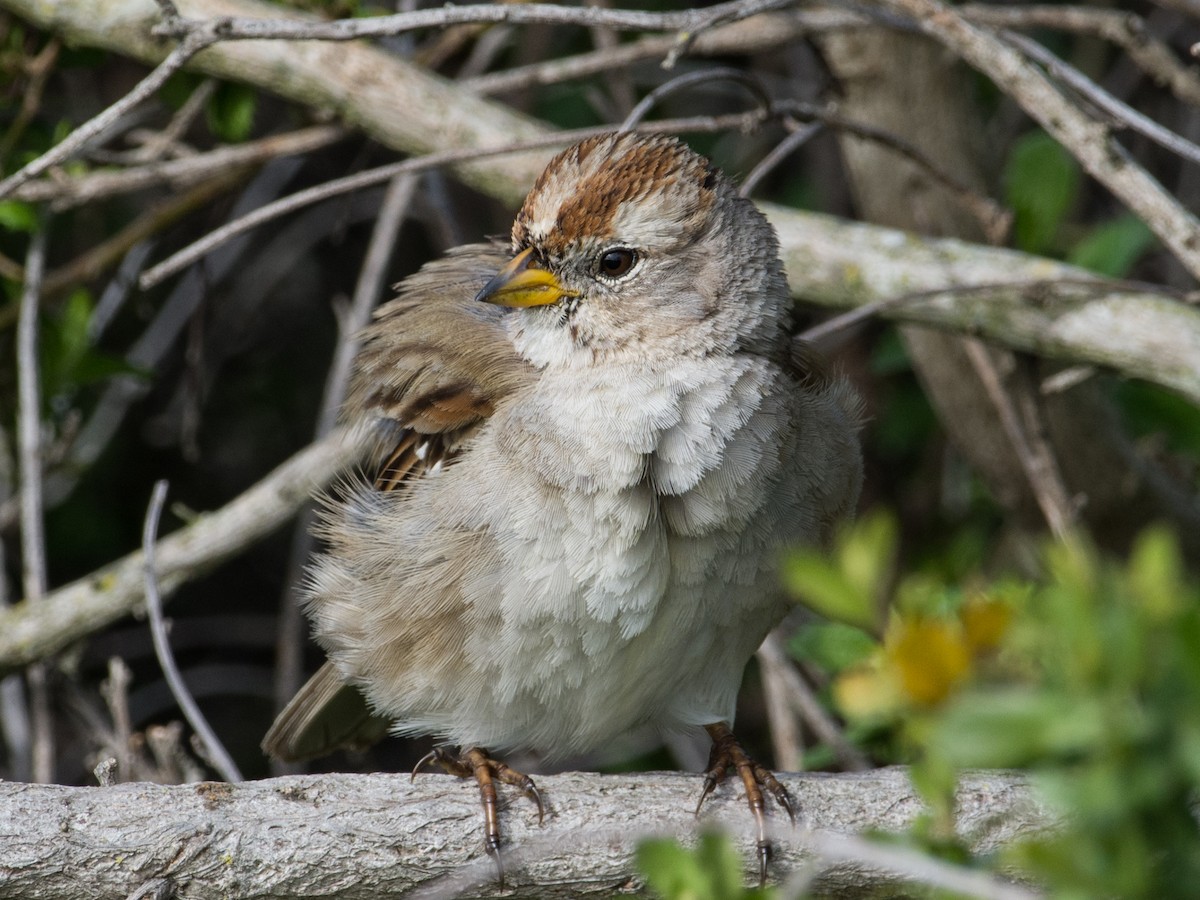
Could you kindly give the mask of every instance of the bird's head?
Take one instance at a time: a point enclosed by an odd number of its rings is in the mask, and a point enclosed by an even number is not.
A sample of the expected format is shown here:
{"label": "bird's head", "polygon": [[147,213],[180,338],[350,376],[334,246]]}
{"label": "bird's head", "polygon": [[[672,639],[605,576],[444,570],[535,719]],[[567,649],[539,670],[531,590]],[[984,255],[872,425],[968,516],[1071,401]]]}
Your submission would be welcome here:
{"label": "bird's head", "polygon": [[535,364],[623,354],[656,354],[668,349],[701,355],[747,347],[768,351],[781,344],[790,306],[773,229],[751,202],[739,197],[733,185],[711,163],[674,138],[621,132],[587,139],[556,156],[535,183],[511,229],[514,256],[479,293],[478,299],[519,309],[507,319],[517,347]]}

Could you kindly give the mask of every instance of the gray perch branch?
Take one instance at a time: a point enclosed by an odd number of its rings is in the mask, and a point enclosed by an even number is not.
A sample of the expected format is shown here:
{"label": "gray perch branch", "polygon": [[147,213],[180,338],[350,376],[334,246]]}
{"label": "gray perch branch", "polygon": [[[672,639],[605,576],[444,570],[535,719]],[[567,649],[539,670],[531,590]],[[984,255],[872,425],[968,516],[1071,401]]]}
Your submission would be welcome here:
{"label": "gray perch branch", "polygon": [[[571,773],[537,779],[549,806],[544,826],[538,827],[533,805],[509,789],[501,795],[506,844],[504,891],[497,886],[493,862],[483,853],[477,788],[472,784],[446,776],[360,775],[293,776],[239,784],[209,783],[171,786],[135,782],[103,788],[0,783],[0,898],[259,897],[520,897],[545,898],[641,894],[632,855],[641,836],[670,833],[684,837],[714,826],[734,836],[749,869],[754,847],[752,820],[739,789],[727,780],[707,802],[698,822],[691,814],[702,782],[696,774],[599,775]],[[852,836],[867,829],[902,830],[923,808],[902,768],[846,775],[788,775],[783,779],[803,810],[804,824],[794,829],[775,811],[773,876],[785,880],[819,872],[814,888],[840,896],[862,894],[900,880],[917,880],[984,897],[1028,897],[1019,887]],[[1053,820],[1016,775],[977,772],[964,778],[958,797],[960,833],[978,850],[985,851],[1053,827]]]}

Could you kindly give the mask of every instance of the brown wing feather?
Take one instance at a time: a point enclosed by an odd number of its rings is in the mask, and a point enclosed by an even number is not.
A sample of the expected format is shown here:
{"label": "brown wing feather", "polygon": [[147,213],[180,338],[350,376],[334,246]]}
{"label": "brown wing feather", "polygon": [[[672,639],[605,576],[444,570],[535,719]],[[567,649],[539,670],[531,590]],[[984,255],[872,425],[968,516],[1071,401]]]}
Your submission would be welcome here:
{"label": "brown wing feather", "polygon": [[478,424],[492,414],[499,400],[529,381],[532,371],[513,349],[500,324],[505,309],[473,301],[476,293],[510,257],[507,251],[494,245],[469,245],[429,265],[400,285],[398,298],[378,309],[374,322],[365,331],[343,416],[349,420],[369,419],[381,423],[395,437],[382,448],[375,483],[380,490],[395,490],[436,463],[450,459]]}
{"label": "brown wing feather", "polygon": [[[398,298],[378,309],[373,323],[365,329],[343,415],[346,422],[374,422],[379,443],[372,479],[376,490],[395,492],[439,463],[450,460],[505,397],[530,382],[534,373],[513,349],[500,324],[506,310],[473,300],[477,292],[509,258],[507,251],[493,245],[471,245],[430,264],[398,286]],[[333,664],[326,663],[279,715],[263,743],[264,751],[284,759],[301,759],[326,753],[340,746],[361,747],[380,739],[386,731],[386,723],[372,715],[359,691],[343,683]]]}

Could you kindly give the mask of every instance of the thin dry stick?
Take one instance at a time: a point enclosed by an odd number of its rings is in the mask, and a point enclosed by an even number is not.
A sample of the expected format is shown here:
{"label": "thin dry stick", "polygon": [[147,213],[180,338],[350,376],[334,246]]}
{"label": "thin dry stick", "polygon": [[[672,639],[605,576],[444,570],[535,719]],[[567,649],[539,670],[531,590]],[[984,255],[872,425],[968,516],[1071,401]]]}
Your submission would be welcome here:
{"label": "thin dry stick", "polygon": [[1069,86],[1089,102],[1112,117],[1114,124],[1124,126],[1146,137],[1163,147],[1192,162],[1200,162],[1200,147],[1178,134],[1164,127],[1126,104],[1106,91],[1092,80],[1036,42],[1017,34],[1005,33],[1003,38],[1040,64],[1051,74]]}
{"label": "thin dry stick", "polygon": [[[402,175],[408,175],[461,162],[570,144],[586,138],[613,130],[612,126],[599,126],[555,133],[527,141],[516,142],[493,148],[449,150],[386,165],[327,182],[265,205],[246,215],[230,222],[176,253],[142,275],[138,285],[144,290],[149,289],[202,257],[231,238],[275,217],[329,197],[381,183]],[[673,133],[708,132],[740,128],[752,128],[764,121],[761,113],[710,117],[698,117],[660,121],[633,130],[642,131],[654,130]]]}
{"label": "thin dry stick", "polygon": [[92,138],[106,130],[128,112],[153,95],[171,75],[180,69],[198,52],[216,41],[216,37],[201,31],[188,33],[184,39],[167,57],[127,94],[70,134],[61,142],[0,183],[0,198],[7,196],[21,185],[52,167],[72,158]]}
{"label": "thin dry stick", "polygon": [[155,485],[145,519],[142,537],[143,565],[146,605],[155,652],[173,696],[205,748],[211,763],[225,781],[233,783],[244,780],[238,768],[206,720],[188,689],[176,665],[169,644],[155,569],[155,550],[161,513],[169,485],[165,480],[159,480]]}
{"label": "thin dry stick", "polygon": [[145,143],[130,154],[130,158],[137,162],[151,162],[157,160],[166,154],[167,150],[179,142],[196,118],[203,110],[216,89],[217,81],[212,78],[207,78],[190,94],[164,129],[151,135]]}
{"label": "thin dry stick", "polygon": [[184,38],[202,34],[209,43],[219,40],[259,40],[264,39],[345,41],[371,37],[393,36],[414,30],[472,23],[578,25],[589,27],[603,26],[624,30],[679,31],[681,40],[689,40],[700,32],[718,25],[795,4],[796,0],[736,0],[706,8],[664,13],[594,7],[572,7],[549,4],[484,4],[433,8],[377,17],[326,21],[296,21],[233,17],[209,20],[193,20],[174,16],[152,29],[156,36]]}
{"label": "thin dry stick", "polygon": [[53,70],[63,43],[59,37],[52,37],[45,46],[35,57],[23,65],[29,79],[23,90],[20,108],[7,127],[4,135],[0,140],[0,161],[6,160],[40,107],[46,83]]}
{"label": "thin dry stick", "polygon": [[[28,705],[26,701],[24,681],[19,673],[0,678],[0,725],[7,753],[8,767],[8,777],[14,781],[28,781],[31,777],[32,730]],[[7,500],[13,489],[13,465],[7,431],[0,425],[0,495]],[[5,573],[7,569],[7,554],[4,543],[0,540],[0,611],[10,606],[9,580]]]}
{"label": "thin dry stick", "polygon": [[1003,429],[1019,460],[1043,515],[1054,536],[1060,540],[1066,539],[1073,517],[1072,505],[1052,456],[1047,460],[1042,454],[1051,453],[1048,443],[1036,449],[1022,426],[1017,410],[1004,387],[994,364],[985,347],[977,338],[964,337],[963,345],[968,357],[997,413]]}
{"label": "thin dry stick", "polygon": [[[679,43],[675,37],[655,35],[626,44],[620,44],[564,58],[549,60],[460,81],[460,85],[482,95],[490,95],[590,77],[613,70],[626,68],[639,61],[665,57]],[[690,48],[692,54],[717,55],[727,53],[747,53],[776,46],[794,39],[807,30],[810,23],[824,23],[831,18],[831,10],[805,10],[759,16],[719,27],[699,36]],[[862,22],[860,17],[834,12],[832,17],[845,24]]]}
{"label": "thin dry stick", "polygon": [[739,189],[739,196],[749,197],[757,184],[794,152],[822,131],[825,126],[820,122],[813,122],[801,127],[797,127],[773,148],[745,177]]}
{"label": "thin dry stick", "polygon": [[760,653],[759,660],[763,692],[774,755],[774,769],[786,771],[799,771],[803,770],[804,740],[799,718],[788,699],[787,688],[781,668],[773,658]]}
{"label": "thin dry stick", "polygon": [[764,113],[771,108],[771,97],[763,83],[755,76],[742,70],[729,67],[717,67],[688,72],[677,76],[654,88],[634,106],[616,130],[623,132],[630,130],[642,122],[645,117],[662,99],[698,84],[709,84],[715,81],[726,81],[742,85],[755,97]]}
{"label": "thin dry stick", "polygon": [[151,163],[117,171],[97,171],[74,178],[50,178],[25,183],[13,192],[14,198],[31,202],[50,201],[53,210],[68,209],[102,198],[168,184],[177,189],[208,178],[217,173],[238,167],[262,163],[275,158],[306,153],[329,145],[343,138],[347,132],[338,126],[320,125],[268,137],[243,144],[224,146],[183,158]]}
{"label": "thin dry stick", "polygon": [[784,100],[774,102],[771,111],[776,114],[790,114],[799,119],[819,122],[867,141],[877,143],[898,153],[915,164],[921,170],[956,195],[965,208],[977,219],[987,238],[994,243],[1000,243],[1010,227],[1013,214],[988,197],[980,194],[951,173],[946,171],[919,148],[890,131],[844,117],[833,108],[824,108],[798,101]]}
{"label": "thin dry stick", "polygon": [[952,8],[937,0],[871,0],[872,6],[901,13],[913,19],[921,30],[960,55],[966,62],[990,78],[1084,166],[1087,171],[1111,191],[1150,227],[1194,277],[1200,277],[1200,220],[1182,207],[1113,137],[1107,124],[1094,120],[1064,95],[1045,73],[1015,49],[984,28],[972,25]]}
{"label": "thin dry stick", "polygon": [[836,721],[828,714],[790,661],[777,634],[773,632],[764,641],[757,652],[758,657],[776,670],[788,693],[789,701],[806,722],[817,737],[831,748],[839,762],[846,771],[865,771],[871,768],[869,760],[846,739]]}
{"label": "thin dry stick", "polygon": [[1179,99],[1192,104],[1200,103],[1200,80],[1195,73],[1179,63],[1170,47],[1151,33],[1142,17],[1126,10],[1081,6],[1018,6],[970,4],[959,9],[971,22],[1005,28],[1045,28],[1098,37],[1118,45],[1136,65],[1153,77],[1156,83],[1166,85]]}
{"label": "thin dry stick", "polygon": [[[47,580],[42,495],[42,435],[40,373],[38,358],[38,309],[45,263],[47,229],[44,223],[33,235],[25,262],[25,282],[20,301],[16,352],[18,371],[18,453],[20,477],[20,509],[23,587],[25,598],[33,602],[40,602],[46,594]],[[48,783],[54,780],[55,758],[54,735],[46,667],[40,663],[27,671],[32,714],[33,737],[31,770],[34,781]]]}

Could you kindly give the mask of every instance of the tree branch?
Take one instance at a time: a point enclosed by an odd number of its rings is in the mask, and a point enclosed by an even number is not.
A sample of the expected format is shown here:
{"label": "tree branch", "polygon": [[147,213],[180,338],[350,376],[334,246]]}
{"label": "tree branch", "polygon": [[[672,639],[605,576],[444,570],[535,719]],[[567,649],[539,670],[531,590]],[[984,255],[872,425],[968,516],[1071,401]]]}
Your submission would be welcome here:
{"label": "tree branch", "polygon": [[[122,898],[144,890],[167,889],[174,898],[284,896],[358,898],[382,896],[498,896],[493,864],[483,851],[478,791],[473,785],[445,776],[375,775],[289,776],[241,784],[207,783],[173,786],[140,783],[87,788],[0,783],[0,842],[6,848],[0,874],[0,896]],[[754,822],[739,791],[725,784],[706,803],[698,823],[692,814],[701,779],[691,774],[599,775],[572,773],[537,779],[549,806],[545,826],[538,828],[532,806],[511,791],[504,794],[506,893],[524,897],[610,896],[637,887],[631,856],[639,838],[663,833],[685,835],[714,825],[735,836],[745,860],[753,859]],[[775,814],[773,874],[778,878],[820,858],[819,893],[846,896],[899,880],[877,868],[907,870],[903,857],[858,841],[852,853],[843,835],[868,829],[903,830],[923,808],[902,767],[848,775],[786,775],[782,779],[803,810],[804,826],[792,829]],[[1054,827],[1054,818],[1035,801],[1023,779],[1010,774],[981,773],[964,776],[958,795],[958,831],[976,850],[984,852]],[[1019,896],[1021,891],[990,882],[1004,891],[976,892],[976,896]]]}
{"label": "tree branch", "polygon": [[[220,510],[204,515],[158,542],[156,572],[164,599],[183,584],[242,551],[292,517],[313,493],[329,483],[336,474],[358,461],[361,444],[343,430],[301,451]],[[22,666],[56,652],[138,608],[144,600],[143,554],[138,550],[80,580],[51,592],[39,603],[22,602],[0,611],[0,673]]]}
{"label": "tree branch", "polygon": [[[948,288],[946,295],[891,307],[885,315],[971,333],[997,343],[1067,361],[1101,365],[1172,388],[1200,403],[1200,311],[1153,293],[1114,288],[1092,291],[1048,289],[1043,282],[1081,277],[1080,270],[1030,256],[952,241],[918,241],[903,233],[764,205],[780,232],[794,294],[811,301],[846,308],[919,290]],[[385,144],[412,153],[446,147],[479,148],[546,136],[542,126],[365,44],[332,44],[317,42],[244,41],[218,44],[194,59],[192,65],[217,75],[239,78],[313,106],[331,106]],[[167,50],[148,33],[160,20],[151,7],[128,0],[84,0],[51,8],[30,0],[0,0],[0,4],[40,25],[55,28],[74,41],[106,47],[149,61],[163,58]],[[518,203],[546,160],[543,152],[466,162],[454,168],[466,181],[505,202]],[[189,0],[185,10],[191,16],[300,16],[250,0]],[[1009,287],[958,293],[948,290],[956,286],[1003,283]]]}
{"label": "tree branch", "polygon": [[1096,278],[1082,269],[1015,251],[986,247],[952,239],[919,239],[908,233],[760,203],[779,233],[783,258],[794,294],[807,301],[845,309],[907,295],[904,302],[888,303],[879,311],[882,316],[977,336],[1001,345],[1068,362],[1090,362],[1166,386],[1200,405],[1200,309],[1168,295]]}

